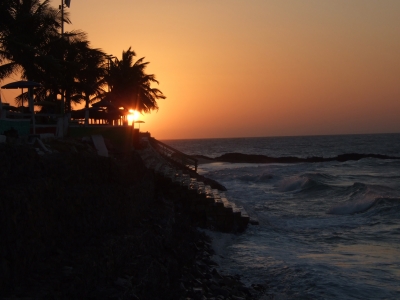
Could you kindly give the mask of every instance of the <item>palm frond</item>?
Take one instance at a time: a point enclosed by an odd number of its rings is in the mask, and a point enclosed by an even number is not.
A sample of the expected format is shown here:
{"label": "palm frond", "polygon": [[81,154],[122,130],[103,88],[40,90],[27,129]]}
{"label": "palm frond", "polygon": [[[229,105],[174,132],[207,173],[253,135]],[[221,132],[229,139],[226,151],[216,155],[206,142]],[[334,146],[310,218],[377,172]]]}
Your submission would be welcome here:
{"label": "palm frond", "polygon": [[14,62],[9,62],[11,63],[5,63],[7,64],[0,65],[0,80],[4,79],[4,78],[8,77],[12,74],[16,73],[17,72],[19,68],[18,67]]}

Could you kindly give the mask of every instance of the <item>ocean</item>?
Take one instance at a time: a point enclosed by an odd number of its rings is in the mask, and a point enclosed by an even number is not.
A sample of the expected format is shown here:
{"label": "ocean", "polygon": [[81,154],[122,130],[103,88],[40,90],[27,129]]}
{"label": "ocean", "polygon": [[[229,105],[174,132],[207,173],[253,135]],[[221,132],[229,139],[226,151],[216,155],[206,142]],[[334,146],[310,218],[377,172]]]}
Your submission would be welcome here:
{"label": "ocean", "polygon": [[[251,225],[243,234],[228,234],[206,231],[212,237],[215,251],[214,259],[219,265],[219,271],[225,274],[240,275],[245,285],[261,284],[267,287],[265,299],[400,299],[400,160],[388,159],[366,158],[357,161],[285,164],[237,164],[220,162],[200,165],[198,172],[223,184],[228,190],[226,194],[229,200],[244,207],[251,216],[258,219],[260,225]],[[271,157],[294,156],[304,158],[315,156],[330,157],[348,153],[377,154],[400,157],[400,134],[375,134],[371,135],[354,135],[214,139],[180,140],[167,140],[163,142],[187,154],[193,155],[197,154],[213,157],[232,152],[267,155]]]}

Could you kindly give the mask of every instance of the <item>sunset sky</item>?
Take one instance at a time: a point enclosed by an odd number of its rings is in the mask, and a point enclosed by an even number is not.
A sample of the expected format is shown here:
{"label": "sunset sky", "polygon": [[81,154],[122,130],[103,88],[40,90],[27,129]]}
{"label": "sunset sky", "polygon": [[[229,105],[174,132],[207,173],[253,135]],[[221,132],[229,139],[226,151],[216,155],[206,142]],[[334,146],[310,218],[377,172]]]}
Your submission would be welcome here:
{"label": "sunset sky", "polygon": [[[158,139],[334,134],[400,132],[400,0],[169,0],[118,0],[112,1],[72,0],[70,10],[72,25],[66,25],[65,30],[81,29],[87,33],[92,46],[120,58],[123,51],[131,46],[138,56],[150,62],[147,72],[155,74],[160,83],[158,87],[168,98],[159,102],[159,111],[140,117],[146,123],[141,125],[141,131],[148,131]],[[61,1],[51,1],[55,7]]]}

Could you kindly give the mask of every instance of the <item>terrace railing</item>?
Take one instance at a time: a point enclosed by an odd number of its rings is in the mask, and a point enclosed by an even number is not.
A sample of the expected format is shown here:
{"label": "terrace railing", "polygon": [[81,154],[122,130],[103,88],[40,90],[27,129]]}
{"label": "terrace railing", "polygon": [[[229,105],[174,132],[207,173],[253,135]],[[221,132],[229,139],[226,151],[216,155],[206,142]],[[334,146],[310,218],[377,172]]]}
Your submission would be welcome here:
{"label": "terrace railing", "polygon": [[160,154],[176,163],[177,163],[196,172],[197,172],[198,163],[197,159],[178,150],[174,148],[151,137],[149,141],[154,149],[158,151]]}

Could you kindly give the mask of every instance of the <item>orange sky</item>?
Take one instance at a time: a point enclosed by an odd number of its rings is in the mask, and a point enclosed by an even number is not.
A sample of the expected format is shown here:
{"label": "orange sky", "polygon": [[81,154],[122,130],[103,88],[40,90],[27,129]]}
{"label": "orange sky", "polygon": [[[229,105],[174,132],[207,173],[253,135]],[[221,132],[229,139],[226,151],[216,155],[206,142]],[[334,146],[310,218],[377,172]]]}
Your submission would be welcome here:
{"label": "orange sky", "polygon": [[[168,98],[159,101],[160,111],[142,116],[141,130],[150,132],[159,139],[332,134],[400,132],[400,0],[253,0],[249,1],[229,0],[148,0],[144,1],[120,0],[112,1],[72,0],[70,9],[72,25],[66,25],[65,30],[81,29],[87,33],[92,46],[119,57],[129,46],[140,56],[149,61],[148,73],[153,73],[160,82],[159,87]],[[53,5],[58,5],[60,1],[52,1]]]}

